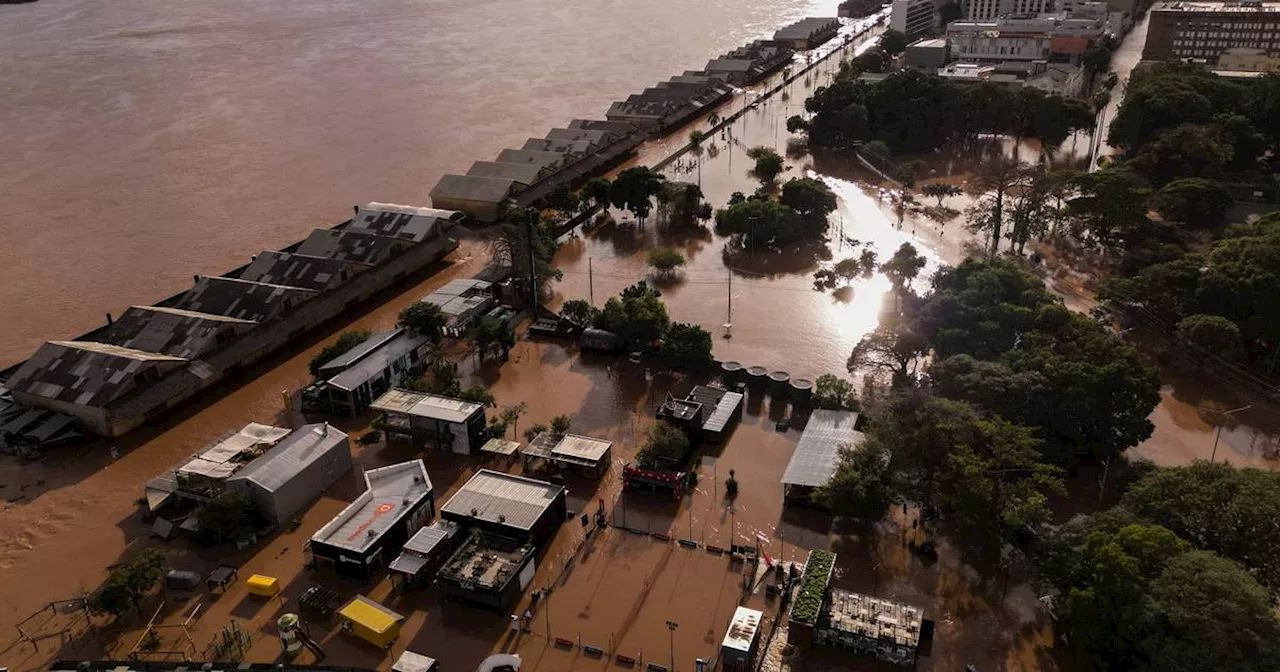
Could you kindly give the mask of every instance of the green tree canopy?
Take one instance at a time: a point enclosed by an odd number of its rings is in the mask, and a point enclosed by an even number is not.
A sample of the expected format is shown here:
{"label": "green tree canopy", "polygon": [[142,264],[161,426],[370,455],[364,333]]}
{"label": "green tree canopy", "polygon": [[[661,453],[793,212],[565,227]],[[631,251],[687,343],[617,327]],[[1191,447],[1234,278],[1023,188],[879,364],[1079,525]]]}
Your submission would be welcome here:
{"label": "green tree canopy", "polygon": [[905,52],[907,45],[907,38],[902,32],[892,29],[883,32],[880,37],[879,46],[892,56],[896,56]]}
{"label": "green tree canopy", "polygon": [[1191,551],[1174,558],[1150,587],[1144,603],[1152,627],[1144,648],[1151,669],[1173,672],[1196,672],[1204,670],[1237,670],[1243,672],[1275,672],[1280,669],[1280,624],[1275,615],[1275,603],[1267,591],[1235,563],[1209,552]]}
{"label": "green tree canopy", "polygon": [[164,573],[166,562],[164,554],[157,549],[148,549],[136,558],[112,569],[103,585],[90,597],[88,604],[90,611],[96,614],[109,614],[118,616],[137,606],[146,593],[152,589]]}
{"label": "green tree canopy", "polygon": [[249,539],[265,526],[267,520],[254,500],[246,494],[238,491],[226,491],[205,504],[197,513],[198,530],[197,537],[202,543],[217,545],[234,543]]}
{"label": "green tree canopy", "polygon": [[1213,229],[1221,226],[1225,221],[1227,211],[1234,203],[1229,191],[1220,183],[1198,177],[1175,179],[1161,187],[1151,198],[1151,205],[1164,219],[1176,221],[1185,224],[1194,229]]}
{"label": "green tree canopy", "polygon": [[819,408],[839,410],[858,410],[858,405],[853,384],[849,381],[832,374],[823,374],[815,380],[812,399],[815,406]]}
{"label": "green tree canopy", "polygon": [[637,454],[636,459],[638,464],[650,467],[665,463],[677,463],[683,460],[690,447],[689,438],[683,431],[665,422],[659,421],[650,427],[646,441]]}
{"label": "green tree canopy", "polygon": [[795,211],[804,222],[807,228],[817,231],[825,230],[828,225],[827,217],[837,209],[837,200],[835,195],[825,183],[815,178],[793,178],[783,185],[779,198],[779,202]]}
{"label": "green tree canopy", "polygon": [[917,328],[935,350],[930,375],[940,395],[970,401],[1023,425],[1037,428],[1049,462],[1067,468],[1082,459],[1107,459],[1150,436],[1153,427],[1147,418],[1159,400],[1159,379],[1128,343],[1111,335],[1104,325],[1066,309],[1058,298],[1048,293],[1040,279],[1007,260],[980,262],[969,260],[934,277],[934,291],[923,299]]}
{"label": "green tree canopy", "polygon": [[626,169],[617,175],[611,185],[609,198],[612,205],[617,208],[626,210],[635,215],[642,225],[652,210],[653,198],[661,193],[665,179],[663,175],[652,170],[647,166],[637,166]]}
{"label": "green tree canopy", "polygon": [[463,389],[458,393],[457,398],[467,401],[478,403],[488,408],[492,408],[496,406],[496,401],[492,393],[483,387],[475,386]]}
{"label": "green tree canopy", "polygon": [[1216,315],[1194,314],[1183,319],[1178,323],[1177,334],[1181,340],[1194,346],[1203,353],[1210,353],[1228,359],[1233,359],[1239,356],[1242,341],[1239,328],[1227,318]]}
{"label": "green tree canopy", "polygon": [[[550,264],[559,247],[552,224],[541,219],[536,210],[512,208],[506,211],[495,238],[491,240],[490,247],[494,261],[511,269],[512,275],[520,280],[514,284],[524,301],[540,300],[547,291],[546,286],[549,282],[562,280],[563,273]],[[532,228],[533,265],[538,297],[530,297],[532,291],[529,281],[530,250],[529,221],[532,217],[535,222]]]}
{"label": "green tree canopy", "polygon": [[321,367],[361,344],[371,336],[371,332],[367,330],[346,330],[339,334],[335,342],[322,348],[312,359],[309,364],[309,371],[313,377],[319,377]]}
{"label": "green tree canopy", "polygon": [[1199,548],[1212,551],[1237,562],[1253,572],[1261,583],[1280,595],[1280,498],[1280,473],[1251,469],[1237,469],[1228,464],[1199,461],[1185,467],[1159,469],[1139,480],[1130,487],[1123,500],[1124,506],[1137,515],[1166,527]]}
{"label": "green tree canopy", "polygon": [[620,297],[611,297],[606,303],[596,320],[594,326],[617,334],[625,344],[647,344],[659,338],[666,330],[670,322],[666,307],[662,301],[660,292],[641,281],[624,290]]}
{"label": "green tree canopy", "polygon": [[857,446],[844,445],[840,447],[840,461],[830,481],[812,495],[815,501],[830,509],[839,516],[863,519],[872,522],[878,521],[883,517],[894,498],[894,488],[890,480],[888,457],[876,443],[865,443]]}
{"label": "green tree canopy", "polygon": [[755,161],[750,174],[764,185],[772,184],[783,171],[784,167],[784,160],[774,149],[764,146],[758,146],[747,150],[747,156]]}
{"label": "green tree canopy", "polygon": [[715,231],[719,235],[732,237],[731,245],[740,249],[755,250],[775,250],[784,248],[802,240],[813,239],[821,235],[825,225],[819,231],[809,224],[793,209],[774,200],[766,198],[751,198],[731,204],[715,213]]}
{"label": "green tree canopy", "polygon": [[576,299],[564,301],[561,307],[560,314],[562,318],[582,327],[589,326],[595,321],[600,311],[592,306],[586,300]]}
{"label": "green tree canopy", "polygon": [[665,220],[671,227],[686,227],[700,224],[711,218],[713,214],[711,205],[704,200],[702,190],[696,184],[668,181],[663,184],[659,206]]}
{"label": "green tree canopy", "polygon": [[569,432],[571,428],[572,422],[570,417],[566,415],[558,415],[551,420],[550,427],[550,432],[554,435],[559,436],[563,436]]}
{"label": "green tree canopy", "polygon": [[593,177],[584,184],[582,191],[585,198],[590,200],[603,211],[607,211],[611,204],[611,194],[612,188],[610,182],[606,178],[600,177]]}
{"label": "green tree canopy", "polygon": [[649,250],[647,257],[648,265],[656,270],[660,275],[667,276],[671,276],[680,267],[685,265],[686,261],[683,255],[677,250],[670,248],[654,248]]}
{"label": "green tree canopy", "polygon": [[888,279],[896,291],[908,290],[912,283],[926,265],[927,261],[911,243],[903,243],[895,252],[891,258],[880,265],[880,270]]}
{"label": "green tree canopy", "polygon": [[437,305],[424,301],[418,301],[402,309],[398,318],[398,325],[420,335],[428,337],[433,343],[438,343],[443,335],[443,330],[447,323],[447,318]]}
{"label": "green tree canopy", "polygon": [[712,341],[711,334],[700,326],[695,324],[671,323],[663,338],[663,342],[659,355],[671,366],[685,369],[709,364],[712,360]]}

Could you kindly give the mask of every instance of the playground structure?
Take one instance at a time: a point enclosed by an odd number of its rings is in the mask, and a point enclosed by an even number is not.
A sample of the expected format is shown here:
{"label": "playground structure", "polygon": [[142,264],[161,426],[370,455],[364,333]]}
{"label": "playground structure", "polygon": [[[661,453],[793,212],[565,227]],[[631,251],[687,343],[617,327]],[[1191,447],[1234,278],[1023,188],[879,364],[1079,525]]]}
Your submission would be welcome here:
{"label": "playground structure", "polygon": [[87,599],[87,595],[69,599],[51,601],[31,615],[19,622],[16,627],[19,634],[19,640],[29,642],[38,653],[40,641],[55,637],[59,638],[59,644],[64,645],[72,638],[91,627]]}
{"label": "playground structure", "polygon": [[[176,657],[185,663],[196,659],[197,648],[188,627],[200,611],[202,604],[197,602],[185,619],[178,623],[160,624],[155,623],[164,607],[164,602],[161,602],[138,639],[125,658],[132,661],[154,660],[168,661]],[[167,644],[162,634],[176,632],[175,640]]]}

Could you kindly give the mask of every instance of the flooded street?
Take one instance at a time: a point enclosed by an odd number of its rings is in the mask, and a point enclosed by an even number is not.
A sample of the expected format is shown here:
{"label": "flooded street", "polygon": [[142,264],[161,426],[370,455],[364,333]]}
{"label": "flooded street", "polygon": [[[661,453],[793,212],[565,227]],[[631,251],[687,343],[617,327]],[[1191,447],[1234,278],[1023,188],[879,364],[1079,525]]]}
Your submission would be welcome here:
{"label": "flooded street", "polygon": [[[833,13],[834,2],[604,4],[409,2],[371,7],[348,3],[167,7],[163,18],[133,0],[107,5],[43,0],[0,23],[0,54],[30,52],[0,78],[0,85],[22,92],[0,106],[0,198],[10,199],[0,251],[0,362],[18,361],[44,339],[74,334],[127,304],[151,301],[182,287],[192,272],[224,271],[261,248],[288,242],[370,200],[422,202],[435,178],[576,117],[599,116],[611,101],[806,14]],[[754,395],[727,445],[704,453],[698,490],[683,503],[619,496],[621,466],[634,455],[668,390],[683,393],[693,381],[647,376],[631,366],[558,344],[521,340],[508,362],[479,365],[461,351],[467,382],[488,386],[500,405],[528,403],[520,428],[568,413],[577,432],[615,441],[615,469],[600,481],[570,480],[570,508],[583,514],[603,500],[615,523],[713,544],[750,543],[759,532],[773,558],[802,561],[809,548],[831,548],[840,554],[836,585],[922,605],[939,626],[933,653],[919,669],[1052,670],[1046,622],[1026,584],[982,579],[944,546],[940,563],[924,567],[905,547],[913,532],[899,513],[872,530],[833,530],[826,517],[783,510],[780,479],[801,429],[774,430],[788,409],[770,397]],[[888,196],[836,157],[789,156],[784,177],[813,174],[832,187],[839,199],[828,250],[770,256],[726,253],[725,240],[709,233],[664,234],[652,217],[644,231],[626,220],[567,238],[554,262],[565,273],[555,301],[588,297],[597,305],[648,274],[644,251],[655,245],[678,247],[689,261],[676,280],[660,285],[673,320],[698,323],[712,333],[717,358],[788,371],[794,378],[844,373],[849,351],[879,321],[889,283],[878,274],[837,295],[813,290],[812,272],[868,244],[883,260],[906,241],[929,259],[916,288],[939,266],[960,260],[973,239],[959,220],[942,225],[909,214],[900,226]],[[571,520],[541,558],[532,586],[554,588],[525,633],[508,632],[506,617],[442,603],[434,590],[400,595],[385,579],[372,586],[338,584],[344,595],[365,593],[410,617],[390,654],[362,646],[341,632],[315,625],[329,662],[385,668],[406,648],[436,656],[447,670],[467,670],[489,651],[516,651],[540,671],[615,669],[611,661],[552,645],[560,637],[688,670],[694,657],[713,657],[735,605],[764,609],[771,625],[777,605],[759,584],[743,595],[741,566],[724,557],[611,528],[589,539]],[[229,385],[207,405],[126,438],[114,462],[101,450],[31,466],[0,460],[0,632],[45,603],[96,589],[112,565],[152,542],[135,502],[145,481],[209,441],[249,421],[290,425],[301,419],[282,413],[282,393],[308,383],[307,361],[338,329],[391,327],[399,310],[450,279],[476,275],[489,260],[485,241],[472,235],[441,270]],[[302,567],[302,543],[358,493],[355,475],[342,480],[304,516],[300,527],[233,556],[244,578],[256,571],[281,578],[285,600],[261,602],[239,587],[203,605],[193,631],[200,648],[231,618],[254,633],[247,660],[274,660],[280,649],[273,622],[315,578]],[[833,58],[756,107],[664,171],[669,178],[700,183],[713,206],[754,187],[745,151],[758,144],[787,149],[785,122],[838,67]],[[1210,456],[1215,430],[1171,387],[1153,416],[1156,434],[1133,451],[1163,465]],[[380,443],[356,449],[363,468],[424,456],[441,503],[480,466],[479,460]],[[1223,432],[1216,459],[1274,468],[1263,456],[1269,438],[1246,418]],[[121,639],[80,637],[66,655],[125,654],[140,624],[132,621]],[[167,545],[174,566],[207,569],[227,558],[179,543]],[[37,669],[53,652],[14,643],[0,658],[16,670]],[[643,148],[637,162],[655,163],[683,144],[689,129]],[[817,657],[765,670],[831,670],[836,663]],[[730,508],[722,484],[733,468],[742,492]],[[180,620],[193,604],[167,601],[162,616]],[[360,435],[369,428],[367,417],[334,425]],[[735,98],[720,116],[756,102],[750,91]],[[122,61],[110,72],[90,59]],[[962,210],[968,196],[947,201]]]}

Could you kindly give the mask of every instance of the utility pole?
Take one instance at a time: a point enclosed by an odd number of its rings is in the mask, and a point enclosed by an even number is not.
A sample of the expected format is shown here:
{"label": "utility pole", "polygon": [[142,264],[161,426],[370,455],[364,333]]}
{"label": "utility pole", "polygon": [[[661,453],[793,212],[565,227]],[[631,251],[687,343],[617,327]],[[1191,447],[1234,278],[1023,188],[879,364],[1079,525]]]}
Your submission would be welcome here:
{"label": "utility pole", "polygon": [[547,635],[549,642],[552,638],[550,622],[550,591],[549,586],[544,587],[543,607],[545,616]]}
{"label": "utility pole", "polygon": [[728,272],[728,283],[727,285],[728,289],[727,318],[726,323],[731,326],[732,322],[732,272],[731,268]]}
{"label": "utility pole", "polygon": [[[1223,416],[1224,419],[1236,413],[1251,409],[1253,404],[1250,404],[1242,407],[1226,411],[1219,411],[1212,409],[1205,409]],[[1216,458],[1216,453],[1222,429],[1222,424],[1218,424],[1215,433],[1215,437],[1210,462],[1213,463]]]}
{"label": "utility pole", "polygon": [[676,669],[674,655],[674,632],[678,627],[678,623],[670,620],[666,621],[666,625],[670,632],[671,667],[670,668],[671,672],[675,672]]}
{"label": "utility pole", "polygon": [[594,307],[593,288],[593,272],[592,259],[590,256],[588,260],[589,264],[589,303]]}
{"label": "utility pole", "polygon": [[528,252],[530,295],[531,308],[535,311],[539,304],[538,287],[536,276],[536,268],[534,242],[534,226],[535,220],[538,216],[538,212],[533,209],[529,209],[526,224],[526,231]]}

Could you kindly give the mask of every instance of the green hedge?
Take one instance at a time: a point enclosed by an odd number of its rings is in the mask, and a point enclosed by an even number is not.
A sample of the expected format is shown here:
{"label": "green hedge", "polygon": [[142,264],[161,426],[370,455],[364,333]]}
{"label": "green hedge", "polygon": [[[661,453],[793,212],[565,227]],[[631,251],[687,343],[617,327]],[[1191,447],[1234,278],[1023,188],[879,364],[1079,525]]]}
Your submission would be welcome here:
{"label": "green hedge", "polygon": [[809,624],[815,623],[819,614],[836,554],[829,551],[819,549],[811,551],[801,581],[800,589],[791,611],[791,620]]}

